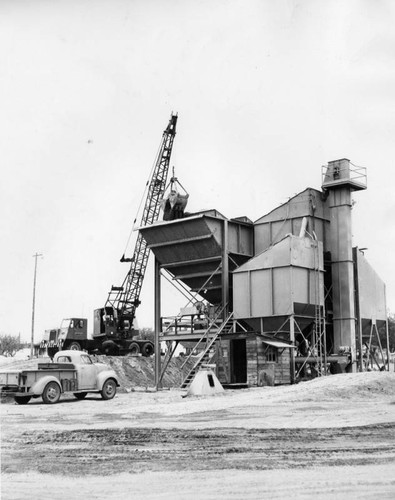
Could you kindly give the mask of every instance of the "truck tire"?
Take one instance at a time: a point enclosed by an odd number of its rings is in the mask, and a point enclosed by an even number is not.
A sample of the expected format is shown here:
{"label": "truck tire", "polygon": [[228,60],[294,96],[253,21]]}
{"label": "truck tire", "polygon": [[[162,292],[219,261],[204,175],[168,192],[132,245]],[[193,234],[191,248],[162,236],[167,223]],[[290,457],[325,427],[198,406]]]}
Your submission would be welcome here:
{"label": "truck tire", "polygon": [[116,382],[112,379],[107,379],[104,383],[101,391],[101,395],[104,400],[109,400],[113,398],[115,396],[117,388]]}
{"label": "truck tire", "polygon": [[154,345],[150,342],[146,342],[148,343],[143,344],[141,348],[141,352],[143,356],[147,357],[151,356],[154,352]]}
{"label": "truck tire", "polygon": [[87,392],[81,392],[79,393],[74,393],[74,395],[78,400],[82,400],[87,396]]}
{"label": "truck tire", "polygon": [[61,392],[61,390],[59,384],[53,381],[51,382],[50,382],[46,385],[42,394],[42,398],[45,404],[54,404],[58,402],[60,398]]}
{"label": "truck tire", "polygon": [[119,347],[115,342],[111,340],[106,340],[108,341],[103,342],[102,346],[100,350],[106,355],[118,355],[119,353]]}
{"label": "truck tire", "polygon": [[73,350],[82,351],[80,343],[76,341],[72,341],[68,346],[66,349]]}
{"label": "truck tire", "polygon": [[26,404],[30,401],[31,397],[29,396],[14,396],[14,399],[16,403],[22,405]]}
{"label": "truck tire", "polygon": [[138,355],[140,352],[140,345],[135,342],[133,342],[129,344],[128,349],[128,354],[134,356]]}

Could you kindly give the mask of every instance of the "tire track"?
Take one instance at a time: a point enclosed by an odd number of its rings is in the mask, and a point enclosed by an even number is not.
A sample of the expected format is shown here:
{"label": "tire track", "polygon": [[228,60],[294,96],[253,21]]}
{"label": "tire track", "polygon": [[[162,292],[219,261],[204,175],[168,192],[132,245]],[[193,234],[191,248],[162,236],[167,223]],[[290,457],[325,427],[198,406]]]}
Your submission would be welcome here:
{"label": "tire track", "polygon": [[72,431],[22,433],[2,442],[2,472],[34,471],[44,473],[80,476],[110,474],[125,472],[159,471],[218,470],[228,469],[251,470],[263,470],[348,465],[364,465],[395,462],[395,423],[357,427],[316,429],[219,429],[193,430],[137,428],[76,430]]}

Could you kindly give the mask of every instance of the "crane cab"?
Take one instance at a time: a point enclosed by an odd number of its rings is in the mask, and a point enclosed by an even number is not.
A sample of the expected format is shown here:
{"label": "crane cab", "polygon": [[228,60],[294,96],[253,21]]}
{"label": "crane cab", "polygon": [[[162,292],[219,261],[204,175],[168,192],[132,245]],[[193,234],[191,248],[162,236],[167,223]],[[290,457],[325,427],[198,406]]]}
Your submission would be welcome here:
{"label": "crane cab", "polygon": [[93,338],[97,349],[101,352],[108,355],[121,355],[126,354],[147,356],[151,356],[154,351],[154,344],[149,340],[143,340],[136,338],[139,334],[139,330],[134,328],[135,320],[133,315],[123,314],[118,310],[110,306],[94,310],[94,327]]}
{"label": "crane cab", "polygon": [[120,311],[110,306],[108,306],[94,310],[94,329],[93,336],[96,337],[106,336],[113,339],[130,338],[138,334],[138,330],[134,328],[134,317],[130,315],[121,314]]}

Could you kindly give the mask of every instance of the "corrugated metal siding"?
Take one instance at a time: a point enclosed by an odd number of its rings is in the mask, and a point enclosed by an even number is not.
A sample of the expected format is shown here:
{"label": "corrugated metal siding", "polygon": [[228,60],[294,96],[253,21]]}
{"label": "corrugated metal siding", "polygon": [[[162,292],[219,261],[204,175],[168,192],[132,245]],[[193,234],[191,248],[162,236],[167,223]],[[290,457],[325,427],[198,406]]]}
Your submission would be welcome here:
{"label": "corrugated metal siding", "polygon": [[[253,258],[233,272],[233,303],[235,318],[240,319],[256,318],[274,316],[285,316],[294,313],[294,303],[304,304],[308,305],[317,303],[322,305],[324,300],[323,273],[323,260],[322,243],[313,241],[309,238],[301,238],[293,236],[289,236],[268,250]],[[319,269],[319,273],[313,270],[317,265]]]}
{"label": "corrugated metal siding", "polygon": [[360,315],[362,319],[387,320],[386,304],[386,289],[385,284],[370,265],[362,253],[358,251],[357,256],[358,275],[359,285],[359,301]]}
{"label": "corrugated metal siding", "polygon": [[314,231],[318,239],[324,243],[326,249],[326,233],[329,223],[328,207],[322,193],[311,188],[309,188],[294,197],[284,204],[257,220],[254,225],[255,251],[255,256],[279,241],[287,234],[299,235],[303,218],[306,217],[308,221],[308,229],[311,234]]}

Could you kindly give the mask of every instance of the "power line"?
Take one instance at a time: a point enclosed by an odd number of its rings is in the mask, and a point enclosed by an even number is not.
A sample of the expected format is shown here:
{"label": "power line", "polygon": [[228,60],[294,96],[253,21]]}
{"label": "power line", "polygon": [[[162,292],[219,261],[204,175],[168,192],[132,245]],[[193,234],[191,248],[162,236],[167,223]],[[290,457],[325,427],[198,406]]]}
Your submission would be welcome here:
{"label": "power line", "polygon": [[34,350],[34,329],[35,309],[35,293],[36,287],[37,267],[37,259],[38,257],[42,257],[44,255],[36,253],[33,257],[34,259],[35,257],[34,277],[33,288],[33,295],[32,314],[32,318],[31,339],[31,353],[30,358],[32,359],[33,358]]}

